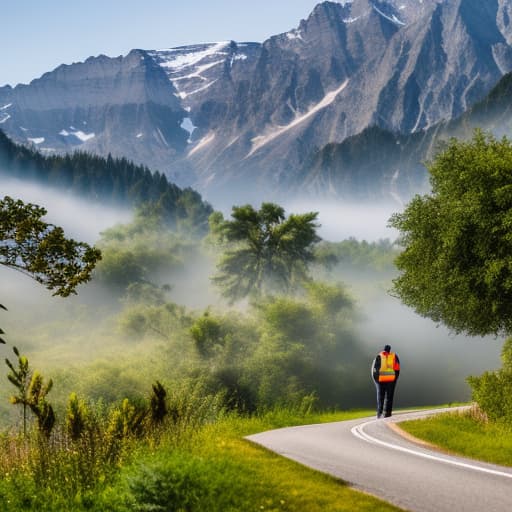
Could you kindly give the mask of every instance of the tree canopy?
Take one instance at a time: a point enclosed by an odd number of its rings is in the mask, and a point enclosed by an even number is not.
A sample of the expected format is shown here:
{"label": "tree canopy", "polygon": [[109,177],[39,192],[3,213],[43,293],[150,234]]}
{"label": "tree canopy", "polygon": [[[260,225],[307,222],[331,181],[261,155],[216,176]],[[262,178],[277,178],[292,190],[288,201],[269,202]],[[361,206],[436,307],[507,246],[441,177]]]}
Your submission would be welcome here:
{"label": "tree canopy", "polygon": [[33,204],[26,204],[20,200],[15,200],[7,196],[0,200],[0,264],[17,270],[31,277],[51,290],[57,295],[65,297],[75,292],[76,287],[81,283],[88,281],[91,277],[91,273],[96,263],[101,257],[100,251],[82,242],[78,242],[65,236],[62,228],[45,222],[41,219],[48,212],[43,208]]}
{"label": "tree canopy", "polygon": [[393,215],[389,224],[400,231],[400,242],[404,249],[395,261],[401,274],[394,282],[393,292],[421,315],[443,323],[456,332],[465,332],[471,335],[510,334],[512,330],[512,145],[507,138],[498,140],[491,135],[476,131],[472,139],[466,142],[451,139],[446,146],[428,166],[431,177],[431,194],[414,197],[403,213]]}
{"label": "tree canopy", "polygon": [[213,277],[213,281],[220,286],[224,295],[233,301],[243,298],[251,294],[260,294],[267,290],[286,291],[295,284],[305,279],[307,275],[307,266],[314,259],[313,246],[321,239],[316,235],[318,213],[292,214],[286,218],[285,211],[281,206],[271,203],[262,203],[260,210],[256,210],[250,205],[232,207],[232,220],[224,220],[221,214],[217,213],[211,219],[212,229],[227,246],[226,250],[218,266],[218,273]]}

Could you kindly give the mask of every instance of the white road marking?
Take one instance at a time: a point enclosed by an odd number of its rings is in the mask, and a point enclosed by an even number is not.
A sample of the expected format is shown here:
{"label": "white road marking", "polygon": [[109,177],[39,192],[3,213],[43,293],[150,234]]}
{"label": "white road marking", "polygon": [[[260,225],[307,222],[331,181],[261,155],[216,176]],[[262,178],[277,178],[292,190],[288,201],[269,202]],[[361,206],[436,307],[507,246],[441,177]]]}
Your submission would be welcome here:
{"label": "white road marking", "polygon": [[351,429],[351,433],[356,437],[367,442],[376,444],[400,451],[413,455],[436,461],[445,463],[494,475],[501,476],[512,479],[512,473],[508,473],[458,461],[429,454],[414,450],[380,440],[364,432],[364,427],[381,420],[371,420],[356,426]]}

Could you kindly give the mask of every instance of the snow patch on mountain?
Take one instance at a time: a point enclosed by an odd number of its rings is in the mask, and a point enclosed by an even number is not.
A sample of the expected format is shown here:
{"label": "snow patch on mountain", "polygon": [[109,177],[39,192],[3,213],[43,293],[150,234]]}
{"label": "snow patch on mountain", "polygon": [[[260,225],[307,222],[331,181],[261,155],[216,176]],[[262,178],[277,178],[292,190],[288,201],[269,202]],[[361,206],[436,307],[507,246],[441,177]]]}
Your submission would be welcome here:
{"label": "snow patch on mountain", "polygon": [[183,99],[187,98],[187,97],[203,91],[208,88],[216,82],[218,80],[213,80],[213,81],[199,88],[187,93],[188,92],[179,92],[177,96]]}
{"label": "snow patch on mountain", "polygon": [[215,136],[215,133],[210,133],[203,137],[194,148],[192,148],[188,154],[188,156],[190,156],[197,152],[205,146],[214,140]]}
{"label": "snow patch on mountain", "polygon": [[322,100],[305,113],[295,118],[292,122],[287,125],[273,128],[264,135],[257,136],[251,139],[252,145],[251,151],[247,154],[246,158],[250,156],[259,149],[279,136],[303,122],[312,116],[332,103],[335,99],[345,88],[350,80],[346,79],[337,89],[326,94]]}
{"label": "snow patch on mountain", "polygon": [[95,133],[86,133],[80,130],[78,130],[72,126],[70,126],[70,131],[64,129],[59,132],[59,135],[66,137],[70,136],[74,136],[80,140],[80,141],[85,142],[95,137]]}
{"label": "snow patch on mountain", "polygon": [[294,29],[294,30],[287,32],[286,35],[288,39],[292,40],[296,39],[303,40],[300,30]]}
{"label": "snow patch on mountain", "polygon": [[196,77],[206,81],[207,79],[201,75],[202,72],[215,66],[223,63],[225,60],[219,60],[214,62],[196,67],[193,73],[187,75],[179,76],[173,79],[173,83],[179,81],[188,79]]}
{"label": "snow patch on mountain", "polygon": [[6,122],[11,116],[9,114],[3,113],[1,114],[0,115],[0,124],[2,124]]}
{"label": "snow patch on mountain", "polygon": [[172,70],[180,70],[186,67],[192,66],[198,63],[208,57],[220,54],[226,55],[227,51],[223,51],[229,45],[229,41],[224,41],[222,42],[206,44],[204,50],[190,51],[187,53],[181,53],[184,48],[175,48],[156,50],[154,53],[158,55],[163,60],[159,63],[162,67]]}
{"label": "snow patch on mountain", "polygon": [[190,143],[192,134],[197,127],[194,125],[190,117],[185,117],[187,118],[184,118],[180,126],[182,129],[186,130],[189,134],[189,138],[187,142]]}
{"label": "snow patch on mountain", "polygon": [[378,14],[392,22],[400,26],[405,26],[406,24],[402,21],[397,18],[394,14],[392,16],[388,16],[374,5],[373,8]]}
{"label": "snow patch on mountain", "polygon": [[40,137],[32,138],[27,137],[27,139],[28,141],[37,145],[42,143],[46,140],[45,139],[44,137]]}

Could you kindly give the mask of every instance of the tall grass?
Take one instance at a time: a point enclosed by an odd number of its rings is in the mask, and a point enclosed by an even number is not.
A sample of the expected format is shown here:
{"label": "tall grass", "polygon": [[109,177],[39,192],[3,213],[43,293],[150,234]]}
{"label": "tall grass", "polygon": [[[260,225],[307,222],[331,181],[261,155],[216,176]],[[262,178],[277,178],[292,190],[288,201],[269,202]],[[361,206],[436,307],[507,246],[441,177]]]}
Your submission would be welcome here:
{"label": "tall grass", "polygon": [[130,427],[129,404],[124,403],[87,421],[79,436],[69,426],[59,425],[48,439],[34,432],[26,437],[5,433],[0,438],[0,510],[7,512],[32,511],[167,511],[209,512],[248,511],[305,511],[310,512],[366,510],[397,510],[371,497],[352,490],[339,481],[308,469],[273,454],[244,440],[243,436],[262,430],[288,425],[365,416],[369,411],[323,417],[311,412],[311,399],[306,399],[301,407],[274,410],[250,417],[226,412],[221,405],[224,397],[204,395],[200,389],[189,389],[187,393],[176,393],[168,397],[166,419],[160,424],[144,423],[142,429]]}

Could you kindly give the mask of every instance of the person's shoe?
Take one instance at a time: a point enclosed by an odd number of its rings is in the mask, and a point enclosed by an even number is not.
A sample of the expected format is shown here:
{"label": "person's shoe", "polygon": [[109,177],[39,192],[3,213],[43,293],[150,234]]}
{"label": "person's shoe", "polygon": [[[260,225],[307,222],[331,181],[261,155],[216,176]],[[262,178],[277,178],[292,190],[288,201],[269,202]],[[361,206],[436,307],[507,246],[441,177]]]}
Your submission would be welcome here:
{"label": "person's shoe", "polygon": [[387,413],[383,416],[386,417],[390,417],[393,415],[391,413]]}
{"label": "person's shoe", "polygon": [[377,419],[380,419],[382,417],[382,413],[377,413]]}

